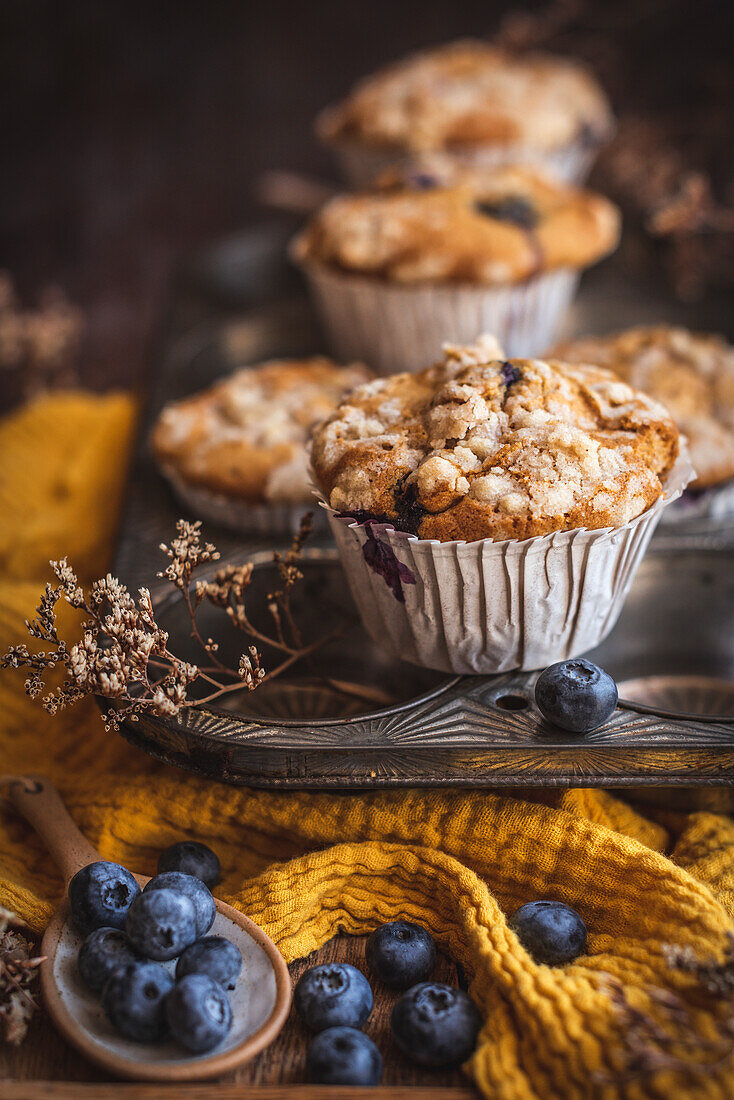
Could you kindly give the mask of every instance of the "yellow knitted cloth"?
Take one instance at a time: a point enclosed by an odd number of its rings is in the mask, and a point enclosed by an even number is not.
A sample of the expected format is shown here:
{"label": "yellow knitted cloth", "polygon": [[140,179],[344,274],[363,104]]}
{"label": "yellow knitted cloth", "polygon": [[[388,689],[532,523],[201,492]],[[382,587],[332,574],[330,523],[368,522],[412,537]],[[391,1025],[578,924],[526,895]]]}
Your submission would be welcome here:
{"label": "yellow knitted cloth", "polygon": [[[668,1070],[629,1085],[601,1083],[595,1074],[613,1075],[621,1022],[609,999],[606,974],[621,981],[632,1004],[645,1007],[648,987],[684,990],[693,980],[666,967],[662,944],[691,945],[701,956],[720,955],[734,912],[734,824],[713,814],[665,815],[663,824],[647,820],[608,794],[581,790],[542,796],[535,803],[478,792],[405,791],[354,796],[253,792],[208,782],[156,763],[103,729],[95,704],[88,700],[52,719],[23,694],[23,675],[9,670],[0,682],[0,773],[40,771],[57,784],[79,826],[105,857],[151,875],[160,849],[183,837],[195,837],[216,849],[223,865],[222,897],[244,910],[274,938],[288,961],[307,954],[340,930],[363,934],[380,922],[403,916],[424,923],[473,978],[471,991],[487,1020],[476,1053],[466,1067],[483,1094],[496,1100],[585,1100],[589,1097],[734,1097],[734,1071],[726,1061],[713,1074],[673,1074]],[[0,647],[26,639],[23,620],[32,612],[47,574],[46,559],[66,555],[86,581],[106,571],[134,420],[134,406],[128,397],[70,394],[41,400],[0,423]],[[0,900],[40,930],[59,898],[61,882],[45,852],[23,821],[3,810],[0,814]],[[525,901],[544,896],[564,900],[580,910],[590,930],[588,954],[569,967],[554,969],[535,965],[507,927],[505,916]],[[704,1000],[691,1019],[702,1040],[714,1036],[714,1015]]]}

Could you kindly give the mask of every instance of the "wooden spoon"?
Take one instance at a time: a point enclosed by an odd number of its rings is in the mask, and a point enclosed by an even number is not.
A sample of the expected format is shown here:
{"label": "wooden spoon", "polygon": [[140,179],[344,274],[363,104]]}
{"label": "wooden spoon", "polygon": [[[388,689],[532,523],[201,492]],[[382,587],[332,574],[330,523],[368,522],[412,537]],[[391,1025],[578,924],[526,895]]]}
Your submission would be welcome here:
{"label": "wooden spoon", "polygon": [[[243,956],[243,970],[230,996],[234,1019],[233,1028],[225,1042],[209,1054],[193,1055],[171,1041],[147,1045],[125,1039],[112,1028],[102,1009],[99,996],[86,989],[77,975],[76,958],[83,939],[70,922],[68,898],[64,900],[53,916],[43,938],[40,953],[46,957],[39,970],[45,1006],[61,1034],[84,1055],[110,1073],[130,1079],[168,1082],[201,1080],[223,1074],[249,1061],[274,1040],[288,1016],[291,998],[291,980],[286,964],[274,943],[251,919],[220,901],[216,901],[217,914],[210,933],[225,936],[238,946]],[[76,827],[55,788],[44,777],[28,776],[7,778],[9,799],[39,834],[62,873],[66,884],[80,868],[102,858]],[[141,887],[150,880],[144,876],[134,875]]]}

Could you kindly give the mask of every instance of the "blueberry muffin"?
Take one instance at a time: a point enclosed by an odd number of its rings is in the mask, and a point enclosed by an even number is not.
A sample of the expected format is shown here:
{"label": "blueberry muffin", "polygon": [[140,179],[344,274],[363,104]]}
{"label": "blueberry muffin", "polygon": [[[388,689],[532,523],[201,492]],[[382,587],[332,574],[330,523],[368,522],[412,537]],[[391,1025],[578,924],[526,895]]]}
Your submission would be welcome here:
{"label": "blueberry muffin", "polygon": [[421,153],[443,151],[469,163],[499,164],[515,161],[538,164],[571,182],[584,178],[597,148],[612,133],[613,121],[608,99],[591,74],[575,61],[539,54],[514,55],[482,41],[458,41],[410,57],[388,67],[358,84],[343,102],[324,110],[316,124],[320,138],[337,149],[350,183],[361,186],[371,181],[378,169]]}
{"label": "blueberry muffin", "polygon": [[307,443],[313,426],[330,414],[347,391],[370,377],[368,371],[357,363],[342,367],[324,357],[299,360],[278,360],[239,370],[206,390],[164,408],[152,432],[152,448],[159,465],[179,491],[198,491],[197,504],[210,499],[253,506],[309,503],[311,498]]}
{"label": "blueberry muffin", "polygon": [[617,246],[620,220],[616,206],[601,196],[552,182],[525,168],[508,167],[489,173],[467,171],[452,186],[428,176],[402,177],[384,177],[378,189],[364,193],[340,196],[327,203],[298,240],[295,249],[298,259],[324,264],[341,271],[366,275],[401,284],[455,282],[495,286],[521,282],[546,271],[562,267],[581,268],[593,263]]}
{"label": "blueberry muffin", "polygon": [[679,327],[656,326],[635,328],[612,336],[582,338],[559,345],[553,353],[571,363],[592,363],[612,370],[630,385],[647,393],[666,407],[687,439],[696,478],[690,488],[700,490],[718,487],[734,478],[734,348],[717,336],[694,333]]}
{"label": "blueberry muffin", "polygon": [[494,331],[510,356],[533,354],[546,345],[572,295],[581,269],[597,261],[617,246],[620,222],[617,207],[601,196],[553,182],[526,168],[506,167],[491,172],[467,170],[450,175],[411,173],[388,176],[373,191],[339,196],[326,205],[292,244],[293,257],[304,269],[337,355],[363,359],[380,372],[416,369],[438,356],[443,340],[470,341],[481,331]]}
{"label": "blueberry muffin", "polygon": [[555,361],[497,358],[494,342],[469,348],[448,347],[443,363],[423,371],[374,381],[356,388],[314,433],[312,460],[318,484],[333,511],[391,524],[424,540],[526,539],[558,531],[622,527],[646,511],[662,496],[663,484],[678,455],[678,430],[664,408],[604,369]]}

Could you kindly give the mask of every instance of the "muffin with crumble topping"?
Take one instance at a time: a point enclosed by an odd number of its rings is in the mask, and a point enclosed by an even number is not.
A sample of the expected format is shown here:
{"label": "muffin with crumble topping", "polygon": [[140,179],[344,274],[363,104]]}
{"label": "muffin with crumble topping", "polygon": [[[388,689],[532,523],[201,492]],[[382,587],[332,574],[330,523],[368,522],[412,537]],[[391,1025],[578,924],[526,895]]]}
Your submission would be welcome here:
{"label": "muffin with crumble topping", "polygon": [[312,456],[314,472],[358,607],[372,636],[416,663],[457,672],[491,672],[542,667],[594,647],[614,625],[633,575],[665,505],[680,493],[691,473],[685,454],[679,455],[678,430],[665,409],[604,369],[500,356],[495,340],[484,338],[472,346],[447,346],[442,363],[421,372],[400,374],[358,387],[314,433]]}
{"label": "muffin with crumble topping", "polygon": [[552,354],[573,363],[592,363],[611,369],[627,382],[664,404],[687,440],[696,477],[675,508],[666,513],[666,520],[676,521],[691,518],[723,518],[734,513],[734,348],[721,337],[690,331],[684,328],[659,325],[635,328],[608,336],[574,339],[559,345]]}
{"label": "muffin with crumble topping", "polygon": [[292,244],[292,255],[305,271],[317,307],[338,357],[360,358],[381,373],[418,369],[439,355],[443,340],[470,341],[481,331],[493,331],[510,355],[529,355],[548,345],[572,296],[581,270],[615,249],[619,234],[618,208],[601,196],[552,182],[527,169],[510,166],[493,172],[446,169],[445,165],[430,172],[389,173],[368,193],[340,196],[327,203]]}
{"label": "muffin with crumble topping", "polygon": [[491,167],[518,162],[533,164],[567,182],[583,182],[600,147],[613,133],[613,117],[607,97],[590,72],[577,62],[544,54],[517,55],[479,40],[461,40],[405,58],[360,82],[343,102],[325,109],[316,121],[319,138],[334,149],[350,186],[367,186],[381,170],[396,163],[410,162],[417,153],[442,152],[463,164]]}
{"label": "muffin with crumble topping", "polygon": [[359,364],[339,365],[322,356],[299,360],[276,360],[235,371],[206,390],[164,407],[154,427],[150,441],[158,464],[179,497],[199,516],[240,530],[285,533],[297,527],[302,512],[312,501],[307,445],[312,428],[331,413],[348,390],[370,378],[370,373]]}

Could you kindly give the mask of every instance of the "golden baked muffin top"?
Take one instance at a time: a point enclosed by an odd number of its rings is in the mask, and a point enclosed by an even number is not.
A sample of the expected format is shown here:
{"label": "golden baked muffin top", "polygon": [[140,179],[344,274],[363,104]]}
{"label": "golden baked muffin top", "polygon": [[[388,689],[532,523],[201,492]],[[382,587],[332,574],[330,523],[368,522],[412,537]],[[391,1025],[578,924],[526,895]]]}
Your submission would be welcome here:
{"label": "golden baked muffin top", "polygon": [[561,267],[580,267],[593,263],[616,246],[619,234],[619,210],[603,197],[551,181],[526,168],[510,167],[488,172],[464,172],[451,186],[432,186],[434,177],[417,176],[415,186],[390,186],[383,181],[379,189],[363,193],[340,195],[325,205],[293,244],[297,260],[319,262],[343,271],[374,276],[401,283],[466,282],[495,285],[521,281],[537,273]]}
{"label": "golden baked muffin top", "polygon": [[560,344],[552,354],[574,363],[591,363],[611,369],[631,385],[647,393],[666,407],[688,441],[693,466],[697,476],[690,488],[705,489],[734,477],[734,348],[720,337],[695,333],[679,327],[656,326],[635,328],[612,336],[584,338]]}
{"label": "golden baked muffin top", "polygon": [[678,455],[678,431],[664,408],[601,368],[520,359],[502,360],[495,339],[484,337],[474,347],[446,347],[444,362],[421,372],[378,379],[355,389],[314,433],[312,460],[318,484],[332,508],[362,520],[372,517],[429,540],[523,539],[563,529],[619,527],[641,514],[662,495],[662,482]]}
{"label": "golden baked muffin top", "polygon": [[481,41],[462,40],[400,60],[359,83],[344,101],[323,111],[317,122],[318,135],[325,141],[352,139],[371,145],[417,152],[492,144],[530,146],[539,150],[554,150],[581,138],[602,139],[612,131],[612,116],[607,97],[589,72],[576,62],[543,54],[514,55]]}
{"label": "golden baked muffin top", "polygon": [[347,391],[370,378],[370,371],[358,364],[339,366],[323,356],[300,360],[274,360],[255,367],[241,369],[206,390],[164,408],[152,432],[152,449],[164,472],[189,484],[251,503],[308,501],[311,497],[307,445],[313,426],[330,414]]}

